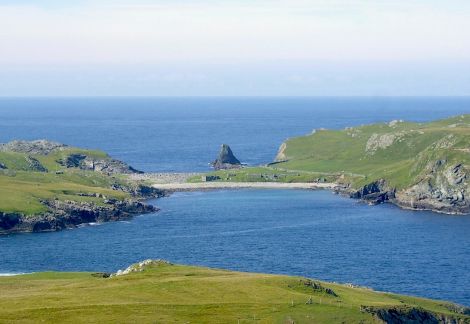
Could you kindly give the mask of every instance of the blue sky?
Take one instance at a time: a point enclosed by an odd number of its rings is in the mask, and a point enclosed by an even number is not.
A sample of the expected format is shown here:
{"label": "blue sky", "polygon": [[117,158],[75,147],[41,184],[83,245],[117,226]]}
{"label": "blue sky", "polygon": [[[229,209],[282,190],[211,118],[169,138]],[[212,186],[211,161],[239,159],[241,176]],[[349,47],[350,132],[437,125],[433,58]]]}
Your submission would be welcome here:
{"label": "blue sky", "polygon": [[0,96],[107,95],[160,95],[183,96],[206,95],[300,95],[304,96],[339,95],[470,95],[470,43],[467,38],[470,27],[470,0],[437,0],[262,0],[254,1],[172,0],[85,0],[67,1],[45,0],[0,0]]}

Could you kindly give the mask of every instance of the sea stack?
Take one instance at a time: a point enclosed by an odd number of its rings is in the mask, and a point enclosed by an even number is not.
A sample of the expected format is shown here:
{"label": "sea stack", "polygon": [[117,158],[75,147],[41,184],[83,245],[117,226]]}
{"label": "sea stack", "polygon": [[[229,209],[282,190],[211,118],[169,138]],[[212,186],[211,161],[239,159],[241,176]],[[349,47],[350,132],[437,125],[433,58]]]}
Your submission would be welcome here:
{"label": "sea stack", "polygon": [[240,162],[234,155],[231,149],[228,144],[223,144],[221,147],[218,157],[212,164],[212,166],[217,170],[230,169],[236,169],[241,167],[241,163]]}

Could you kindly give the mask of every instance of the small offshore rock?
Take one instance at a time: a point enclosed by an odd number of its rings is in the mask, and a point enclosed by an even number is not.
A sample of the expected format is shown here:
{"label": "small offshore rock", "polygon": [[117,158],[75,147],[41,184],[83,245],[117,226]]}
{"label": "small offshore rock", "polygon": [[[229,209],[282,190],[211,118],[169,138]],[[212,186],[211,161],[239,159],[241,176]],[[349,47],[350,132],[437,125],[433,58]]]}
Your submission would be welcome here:
{"label": "small offshore rock", "polygon": [[213,167],[217,170],[242,168],[241,167],[241,163],[234,155],[231,149],[228,144],[223,144],[216,160],[212,163]]}

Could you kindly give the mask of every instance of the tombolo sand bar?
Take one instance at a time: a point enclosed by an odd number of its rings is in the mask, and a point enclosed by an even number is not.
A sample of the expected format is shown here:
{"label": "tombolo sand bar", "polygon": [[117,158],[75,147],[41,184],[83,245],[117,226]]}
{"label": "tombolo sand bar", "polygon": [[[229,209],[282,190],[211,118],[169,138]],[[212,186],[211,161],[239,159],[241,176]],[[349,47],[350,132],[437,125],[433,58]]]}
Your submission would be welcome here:
{"label": "tombolo sand bar", "polygon": [[331,183],[289,183],[267,182],[205,182],[203,183],[177,183],[155,184],[152,186],[155,188],[167,190],[182,191],[202,190],[221,189],[255,188],[258,189],[333,189],[337,187],[337,184]]}

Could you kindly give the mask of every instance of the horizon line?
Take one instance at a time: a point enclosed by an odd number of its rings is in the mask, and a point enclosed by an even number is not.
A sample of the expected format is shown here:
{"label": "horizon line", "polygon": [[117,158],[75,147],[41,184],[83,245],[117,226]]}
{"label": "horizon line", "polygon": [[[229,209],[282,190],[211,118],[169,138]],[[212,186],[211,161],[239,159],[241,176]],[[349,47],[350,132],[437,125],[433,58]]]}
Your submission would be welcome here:
{"label": "horizon line", "polygon": [[448,95],[434,95],[429,95],[0,95],[0,99],[63,99],[98,98],[127,98],[131,99],[146,98],[182,98],[180,99],[189,98],[470,98],[470,94]]}

